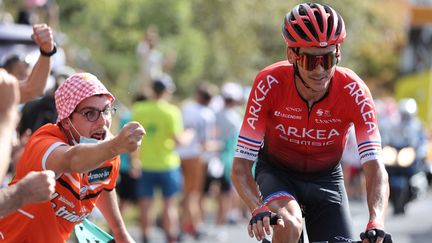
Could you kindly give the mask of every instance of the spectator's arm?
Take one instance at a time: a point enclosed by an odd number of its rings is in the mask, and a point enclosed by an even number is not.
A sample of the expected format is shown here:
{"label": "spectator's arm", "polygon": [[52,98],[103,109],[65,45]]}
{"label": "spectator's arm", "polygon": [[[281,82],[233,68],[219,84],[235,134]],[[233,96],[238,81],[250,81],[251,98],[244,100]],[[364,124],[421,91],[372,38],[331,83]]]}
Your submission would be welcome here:
{"label": "spectator's arm", "polygon": [[0,189],[0,217],[8,213],[18,209],[25,205],[29,203],[33,203],[46,201],[50,199],[50,195],[55,192],[55,176],[54,172],[50,171],[33,171],[28,173],[24,178],[15,184],[5,188]]}
{"label": "spectator's arm", "polygon": [[[47,56],[40,55],[38,60],[32,70],[30,75],[27,80],[21,81],[19,87],[21,96],[20,103],[23,103],[37,96],[42,95],[48,79],[50,71],[51,62],[51,58]],[[32,38],[40,48],[40,49],[46,53],[50,53],[54,48],[54,43],[52,31],[50,27],[45,24],[39,24],[33,26],[33,33]]]}
{"label": "spectator's arm", "polygon": [[102,191],[98,200],[96,204],[104,216],[109,225],[110,228],[114,235],[116,242],[134,242],[127,230],[124,222],[121,215],[118,205],[118,201],[115,189],[111,191]]}
{"label": "spectator's arm", "polygon": [[8,74],[5,69],[0,69],[0,146],[1,150],[0,157],[0,181],[2,181],[3,177],[7,170],[10,162],[11,151],[12,147],[12,137],[14,133],[18,119],[18,112],[16,107],[19,99],[18,82],[15,77]]}

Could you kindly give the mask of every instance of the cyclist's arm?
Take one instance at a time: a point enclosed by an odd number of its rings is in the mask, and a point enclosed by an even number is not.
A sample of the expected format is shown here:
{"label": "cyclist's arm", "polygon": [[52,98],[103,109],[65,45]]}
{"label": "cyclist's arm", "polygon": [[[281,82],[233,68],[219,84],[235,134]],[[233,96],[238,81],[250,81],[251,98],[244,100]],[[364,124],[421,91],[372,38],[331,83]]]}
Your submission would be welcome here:
{"label": "cyclist's arm", "polygon": [[272,94],[281,82],[277,80],[270,74],[263,71],[258,74],[251,89],[245,112],[241,129],[239,135],[231,174],[233,183],[239,195],[249,208],[251,212],[264,204],[260,200],[257,186],[252,174],[252,169],[254,161],[258,158],[258,154],[263,144],[264,137],[266,133],[267,120],[274,104],[274,100],[280,99],[279,94]]}
{"label": "cyclist's arm", "polygon": [[366,181],[366,185],[367,199],[369,211],[369,219],[368,228],[372,225],[375,227],[383,228],[385,216],[387,208],[389,193],[388,176],[384,166],[381,160],[381,138],[378,127],[377,115],[373,98],[369,89],[366,85],[355,73],[351,73],[352,81],[344,87],[348,91],[346,99],[347,105],[354,111],[349,113],[355,128],[359,155]]}
{"label": "cyclist's arm", "polygon": [[102,213],[108,224],[113,233],[115,240],[119,242],[125,242],[132,241],[132,238],[127,231],[125,224],[123,220],[118,206],[118,202],[115,189],[109,191],[103,190],[96,204],[98,208]]}
{"label": "cyclist's arm", "polygon": [[369,211],[369,221],[374,222],[379,225],[384,226],[384,222],[387,208],[388,204],[389,191],[388,180],[388,176],[383,163],[382,163],[377,160],[372,160],[365,162],[362,166],[366,181],[367,200]]}
{"label": "cyclist's arm", "polygon": [[239,195],[248,207],[252,211],[262,205],[262,203],[259,197],[259,193],[257,189],[257,186],[254,179],[252,175],[252,167],[254,162],[243,158],[237,158],[237,156],[234,160],[231,173],[233,184],[237,191]]}

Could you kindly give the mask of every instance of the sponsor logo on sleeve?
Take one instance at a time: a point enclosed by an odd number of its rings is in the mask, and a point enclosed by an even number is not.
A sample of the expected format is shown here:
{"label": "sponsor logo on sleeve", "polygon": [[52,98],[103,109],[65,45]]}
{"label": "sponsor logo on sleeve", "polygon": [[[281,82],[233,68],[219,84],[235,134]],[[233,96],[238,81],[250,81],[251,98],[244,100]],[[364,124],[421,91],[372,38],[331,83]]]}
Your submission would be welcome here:
{"label": "sponsor logo on sleeve", "polygon": [[355,102],[360,108],[361,115],[365,125],[368,127],[367,133],[371,133],[375,130],[377,129],[377,125],[375,121],[374,122],[375,116],[374,108],[370,98],[365,96],[366,94],[364,90],[359,86],[357,82],[352,82],[344,86],[344,89],[348,89],[349,90],[349,94],[353,97]]}
{"label": "sponsor logo on sleeve", "polygon": [[254,130],[256,129],[255,124],[255,123],[259,118],[259,114],[262,108],[262,103],[265,99],[267,94],[275,83],[279,83],[279,81],[272,76],[271,75],[267,75],[264,80],[260,80],[253,91],[252,93],[251,91],[252,101],[250,105],[249,105],[247,121],[248,125]]}
{"label": "sponsor logo on sleeve", "polygon": [[108,166],[108,167],[99,168],[88,172],[88,183],[92,183],[104,181],[108,179],[110,175],[112,170],[112,166]]}

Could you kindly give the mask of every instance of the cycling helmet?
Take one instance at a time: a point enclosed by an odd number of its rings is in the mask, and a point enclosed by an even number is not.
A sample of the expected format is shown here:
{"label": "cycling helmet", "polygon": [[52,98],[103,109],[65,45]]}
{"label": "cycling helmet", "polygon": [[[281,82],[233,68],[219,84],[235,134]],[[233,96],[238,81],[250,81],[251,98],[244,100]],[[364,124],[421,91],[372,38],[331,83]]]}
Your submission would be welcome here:
{"label": "cycling helmet", "polygon": [[304,3],[296,6],[285,16],[284,23],[282,27],[282,34],[286,42],[289,47],[325,47],[331,45],[338,44],[344,41],[346,37],[346,32],[344,22],[341,16],[332,8],[326,5],[311,3]]}

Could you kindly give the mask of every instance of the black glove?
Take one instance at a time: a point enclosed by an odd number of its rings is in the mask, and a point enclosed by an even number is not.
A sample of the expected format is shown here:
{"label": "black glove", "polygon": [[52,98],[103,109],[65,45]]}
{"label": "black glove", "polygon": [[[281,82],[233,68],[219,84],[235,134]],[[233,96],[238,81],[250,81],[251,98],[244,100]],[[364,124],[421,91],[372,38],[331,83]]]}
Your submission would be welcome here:
{"label": "black glove", "polygon": [[384,230],[376,229],[371,229],[364,232],[363,231],[360,235],[361,240],[367,239],[370,243],[375,243],[378,236],[384,238],[383,243],[393,243],[392,240],[391,235],[386,233]]}
{"label": "black glove", "polygon": [[252,213],[252,217],[249,223],[251,226],[259,221],[264,221],[262,220],[266,217],[270,217],[270,225],[276,225],[278,220],[283,218],[281,216],[277,214],[272,212],[265,206],[264,206],[257,209]]}

